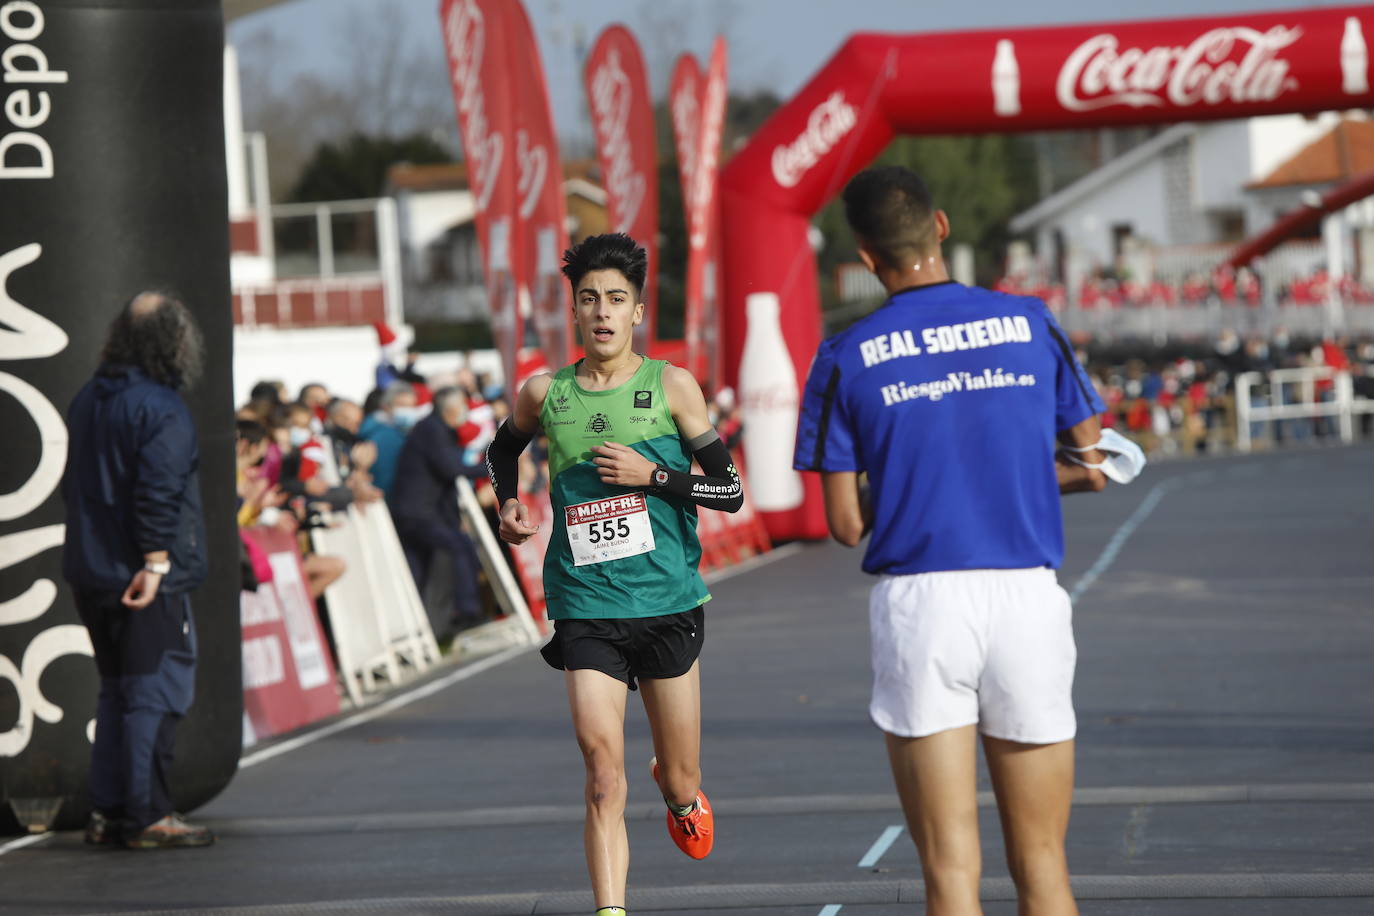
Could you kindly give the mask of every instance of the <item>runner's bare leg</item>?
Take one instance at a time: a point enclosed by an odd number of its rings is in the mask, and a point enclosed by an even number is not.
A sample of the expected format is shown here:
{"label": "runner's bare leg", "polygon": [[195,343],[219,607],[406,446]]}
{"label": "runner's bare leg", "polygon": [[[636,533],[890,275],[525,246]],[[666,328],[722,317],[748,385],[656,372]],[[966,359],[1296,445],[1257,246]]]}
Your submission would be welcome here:
{"label": "runner's bare leg", "polygon": [[596,907],[625,905],[629,852],[624,816],[627,794],[624,760],[624,721],[628,690],[624,683],[599,671],[584,669],[564,672],[575,732],[586,769],[586,818],[584,828],[584,846]]}
{"label": "runner's bare leg", "polygon": [[926,890],[928,916],[978,916],[982,913],[979,897],[981,862],[976,793],[976,726],[970,725],[915,739],[886,734],[890,763],[909,830],[918,849]]}
{"label": "runner's bare leg", "polygon": [[1018,913],[1022,916],[1075,916],[1078,912],[1072,893],[1065,853],[1065,838],[1069,820],[1074,778],[1074,744],[1073,740],[1047,745],[1025,744],[984,736],[983,743],[1000,813],[1009,868],[1018,891]]}
{"label": "runner's bare leg", "polygon": [[661,793],[674,804],[682,806],[693,804],[700,786],[700,726],[701,718],[699,662],[694,662],[688,672],[680,677],[668,679],[640,679],[639,686],[652,734],[655,753],[659,764]]}

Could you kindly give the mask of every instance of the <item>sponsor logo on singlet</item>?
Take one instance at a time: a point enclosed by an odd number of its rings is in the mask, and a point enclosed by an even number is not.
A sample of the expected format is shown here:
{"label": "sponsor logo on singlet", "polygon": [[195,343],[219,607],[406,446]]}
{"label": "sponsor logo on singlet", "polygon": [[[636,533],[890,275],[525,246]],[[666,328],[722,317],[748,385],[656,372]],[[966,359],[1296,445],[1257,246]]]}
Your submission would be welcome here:
{"label": "sponsor logo on singlet", "polygon": [[604,434],[612,429],[612,425],[610,420],[606,414],[598,412],[592,415],[589,419],[586,426],[586,432],[598,435]]}

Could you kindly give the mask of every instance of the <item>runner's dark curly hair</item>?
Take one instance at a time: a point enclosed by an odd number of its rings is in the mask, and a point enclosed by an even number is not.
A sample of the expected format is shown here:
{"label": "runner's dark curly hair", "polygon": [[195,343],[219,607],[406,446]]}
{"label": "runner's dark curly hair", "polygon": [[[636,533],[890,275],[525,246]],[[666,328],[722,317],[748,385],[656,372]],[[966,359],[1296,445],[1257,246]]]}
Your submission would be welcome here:
{"label": "runner's dark curly hair", "polygon": [[189,389],[195,385],[203,372],[204,350],[202,335],[189,309],[172,294],[156,291],[145,291],[132,296],[111,324],[100,357],[102,374],[115,374],[112,369],[121,366],[138,368],[155,381],[175,389]]}
{"label": "runner's dark curly hair", "polygon": [[620,271],[635,288],[635,296],[637,301],[642,293],[647,273],[647,252],[625,233],[610,233],[588,237],[580,243],[564,252],[562,272],[569,281],[575,299],[578,285],[585,275],[593,271],[611,269]]}

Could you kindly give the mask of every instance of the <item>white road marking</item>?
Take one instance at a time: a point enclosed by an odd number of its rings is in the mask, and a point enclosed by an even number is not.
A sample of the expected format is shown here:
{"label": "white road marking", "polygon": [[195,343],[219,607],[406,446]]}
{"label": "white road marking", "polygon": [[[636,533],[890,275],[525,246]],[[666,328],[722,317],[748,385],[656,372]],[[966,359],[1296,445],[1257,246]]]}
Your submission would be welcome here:
{"label": "white road marking", "polygon": [[858,863],[858,867],[865,868],[875,866],[902,833],[904,829],[901,825],[894,825],[886,828],[864,856]]}
{"label": "white road marking", "polygon": [[[452,685],[496,666],[513,657],[531,650],[536,646],[518,646],[466,666],[415,689],[392,697],[376,705],[359,711],[348,717],[328,724],[316,730],[301,734],[242,757],[239,763],[240,768],[251,767],[372,720],[441,691]],[[800,552],[806,546],[800,543],[793,543],[778,548],[704,577],[707,582],[714,583],[764,566]]]}
{"label": "white road marking", "polygon": [[750,558],[730,567],[710,572],[702,577],[707,584],[713,584],[759,568],[794,555],[805,549],[808,545],[803,542],[792,542],[759,555]]}
{"label": "white road marking", "polygon": [[10,852],[42,842],[52,835],[49,831],[44,833],[28,835],[5,843],[0,846],[0,857]]}
{"label": "white road marking", "polygon": [[1128,539],[1151,514],[1173,482],[1168,481],[1155,485],[1137,508],[1115,532],[1095,562],[1075,583],[1069,593],[1071,602],[1076,602],[1114,562]]}
{"label": "white road marking", "polygon": [[842,905],[834,904],[825,906],[819,913],[818,916],[835,916],[842,910]]}
{"label": "white road marking", "polygon": [[239,768],[248,768],[367,722],[439,692],[454,684],[494,667],[516,656],[534,650],[536,645],[514,647],[466,666],[410,691],[398,695],[313,731],[283,741],[242,757],[239,763]]}

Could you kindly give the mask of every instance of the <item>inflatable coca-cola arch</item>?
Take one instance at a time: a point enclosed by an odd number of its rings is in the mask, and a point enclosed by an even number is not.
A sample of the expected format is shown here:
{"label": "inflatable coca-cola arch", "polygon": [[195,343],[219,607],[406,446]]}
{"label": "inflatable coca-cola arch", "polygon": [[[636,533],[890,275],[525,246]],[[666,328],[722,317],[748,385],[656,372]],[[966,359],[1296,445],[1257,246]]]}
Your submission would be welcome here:
{"label": "inflatable coca-cola arch", "polygon": [[[864,34],[852,36],[799,94],[777,111],[721,173],[724,245],[726,374],[739,387],[750,487],[774,537],[824,537],[824,515],[815,474],[799,482],[789,463],[800,387],[821,336],[816,265],[808,237],[811,218],[897,135],[985,133],[1219,119],[1371,107],[1365,34],[1374,23],[1374,7],[1347,7],[1174,20],[900,36]],[[792,364],[775,358],[779,328]]]}

